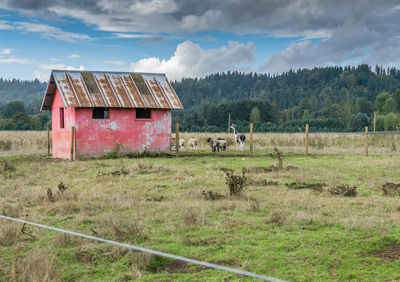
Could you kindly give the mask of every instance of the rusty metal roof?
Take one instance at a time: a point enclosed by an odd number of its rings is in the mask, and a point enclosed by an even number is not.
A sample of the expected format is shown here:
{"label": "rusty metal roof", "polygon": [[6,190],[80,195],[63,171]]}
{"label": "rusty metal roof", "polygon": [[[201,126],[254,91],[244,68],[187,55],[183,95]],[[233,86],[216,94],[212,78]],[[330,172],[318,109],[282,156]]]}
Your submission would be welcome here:
{"label": "rusty metal roof", "polygon": [[51,74],[50,79],[42,105],[41,110],[50,110],[53,99],[57,88],[66,107],[82,107],[91,108],[95,107],[124,108],[145,108],[168,109],[184,109],[177,95],[164,74],[119,72],[79,71],[53,70]]}

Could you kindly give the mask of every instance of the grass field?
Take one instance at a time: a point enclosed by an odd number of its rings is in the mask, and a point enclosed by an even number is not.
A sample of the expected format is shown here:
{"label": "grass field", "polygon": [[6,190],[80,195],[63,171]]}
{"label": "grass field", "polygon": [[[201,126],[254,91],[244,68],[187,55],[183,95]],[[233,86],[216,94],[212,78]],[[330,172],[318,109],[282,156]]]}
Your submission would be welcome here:
{"label": "grass field", "polygon": [[[38,155],[20,154],[21,150],[11,149],[0,158],[0,213],[96,236],[133,244],[293,281],[318,280],[358,280],[391,281],[400,279],[400,192],[395,187],[384,194],[382,188],[385,183],[400,183],[400,156],[396,141],[379,140],[384,146],[372,143],[370,157],[363,156],[363,141],[359,152],[354,140],[335,145],[328,138],[323,148],[311,147],[311,156],[303,156],[301,141],[291,141],[285,136],[276,136],[284,155],[282,170],[276,169],[277,160],[270,157],[273,145],[266,138],[263,142],[256,134],[256,156],[225,157],[237,152],[232,150],[212,156],[201,156],[209,151],[203,141],[198,156],[167,157],[132,159],[61,161]],[[5,221],[0,219],[0,281],[126,281],[139,279],[146,280],[243,280],[240,276],[156,257],[111,246]],[[244,167],[246,171],[247,183],[242,196],[230,197],[223,169],[232,169],[238,175]],[[357,195],[350,197],[332,194],[340,185],[356,186]],[[208,135],[197,135],[202,141]]]}

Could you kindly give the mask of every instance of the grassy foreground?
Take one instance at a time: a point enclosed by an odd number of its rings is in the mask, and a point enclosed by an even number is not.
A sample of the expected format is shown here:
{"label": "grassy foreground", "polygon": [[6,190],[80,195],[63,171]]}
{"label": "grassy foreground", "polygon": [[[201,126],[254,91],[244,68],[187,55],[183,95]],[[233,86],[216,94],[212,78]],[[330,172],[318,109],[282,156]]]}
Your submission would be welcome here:
{"label": "grassy foreground", "polygon": [[[313,155],[308,157],[287,152],[283,162],[284,170],[262,170],[278,162],[267,155],[270,151],[259,151],[253,157],[194,157],[66,161],[34,156],[14,156],[0,157],[0,213],[87,234],[142,246],[293,281],[318,280],[365,280],[384,281],[400,279],[400,195],[383,195],[382,185],[388,182],[400,183],[400,155],[386,156]],[[141,253],[22,225],[0,219],[0,281],[126,281],[139,279],[148,280],[243,280],[240,276],[156,257]],[[243,167],[247,169],[247,184],[243,197],[230,197],[222,168],[232,169],[239,173]],[[344,184],[357,187],[357,196],[345,197],[330,194],[330,188]],[[293,182],[300,184],[320,184],[321,189],[291,189],[284,184]],[[219,199],[210,199],[210,192],[223,197]]]}

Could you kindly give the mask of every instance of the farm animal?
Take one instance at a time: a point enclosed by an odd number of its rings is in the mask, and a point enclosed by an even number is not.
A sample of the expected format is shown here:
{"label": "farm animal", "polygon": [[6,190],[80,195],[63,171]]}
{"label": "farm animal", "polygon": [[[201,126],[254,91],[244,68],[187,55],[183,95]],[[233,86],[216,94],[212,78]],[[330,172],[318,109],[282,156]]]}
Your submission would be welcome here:
{"label": "farm animal", "polygon": [[219,147],[220,147],[222,151],[226,151],[227,147],[227,141],[225,139],[221,138],[217,138]]}
{"label": "farm animal", "polygon": [[188,145],[189,149],[191,149],[196,150],[197,148],[198,140],[194,138],[190,138],[188,141]]}
{"label": "farm animal", "polygon": [[236,144],[236,149],[237,151],[240,144],[240,150],[243,151],[244,149],[244,145],[246,138],[246,136],[237,132],[236,125],[234,124],[232,124],[231,127],[233,130],[234,135]]}
{"label": "farm animal", "polygon": [[184,151],[184,148],[185,140],[183,139],[179,139],[179,149],[183,149]]}
{"label": "farm animal", "polygon": [[214,152],[222,150],[226,151],[226,148],[227,144],[226,140],[219,138],[221,139],[213,139],[209,137],[207,140],[208,144],[209,143],[212,150]]}

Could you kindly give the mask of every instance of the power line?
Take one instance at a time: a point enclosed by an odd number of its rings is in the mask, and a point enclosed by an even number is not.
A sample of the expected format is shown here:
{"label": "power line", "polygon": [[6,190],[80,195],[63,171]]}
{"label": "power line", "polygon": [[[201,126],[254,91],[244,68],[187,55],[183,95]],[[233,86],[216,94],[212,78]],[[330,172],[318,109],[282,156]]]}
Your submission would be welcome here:
{"label": "power line", "polygon": [[167,253],[146,248],[132,245],[111,240],[101,238],[76,232],[54,227],[29,221],[15,218],[0,214],[0,218],[6,219],[46,229],[64,233],[72,235],[105,243],[116,245],[122,247],[128,248],[133,250],[140,251],[160,256],[182,261],[199,265],[210,268],[217,269],[241,275],[263,280],[271,281],[276,282],[284,282],[287,280],[282,280],[277,278],[266,276],[250,272],[232,268],[219,265],[198,260]]}

